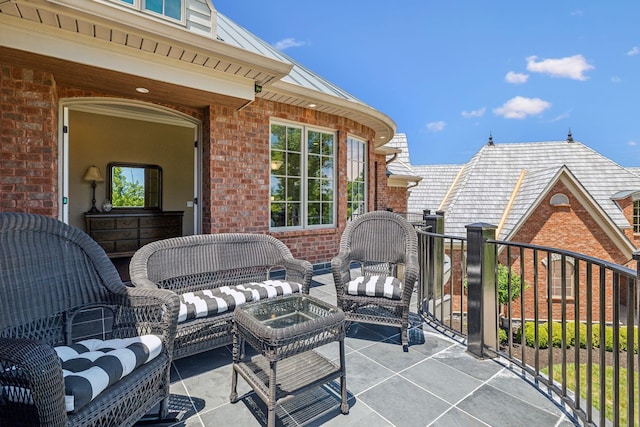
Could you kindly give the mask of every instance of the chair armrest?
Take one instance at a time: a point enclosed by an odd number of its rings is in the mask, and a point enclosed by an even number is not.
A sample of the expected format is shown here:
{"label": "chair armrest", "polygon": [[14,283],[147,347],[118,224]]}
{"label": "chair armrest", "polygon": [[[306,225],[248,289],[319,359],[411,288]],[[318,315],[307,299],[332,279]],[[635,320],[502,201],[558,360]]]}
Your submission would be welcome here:
{"label": "chair armrest", "polygon": [[414,286],[418,278],[419,273],[419,269],[418,256],[414,253],[409,253],[405,261],[405,267],[403,287],[403,299],[410,300],[412,295]]}
{"label": "chair armrest", "polygon": [[341,294],[343,293],[343,286],[348,283],[351,279],[351,275],[350,270],[351,260],[349,252],[339,252],[331,261],[331,268],[337,292]]}
{"label": "chair armrest", "polygon": [[302,285],[302,293],[308,294],[309,292],[310,284],[313,273],[313,267],[311,263],[305,260],[290,258],[285,258],[283,261],[283,266],[286,270],[286,279],[299,281]]}
{"label": "chair armrest", "polygon": [[[35,408],[30,411],[37,411],[41,425],[52,426],[67,426],[67,421],[62,368],[58,357],[52,346],[38,341],[13,338],[0,338],[0,390],[5,397],[3,402],[10,407],[12,401],[17,401],[16,411],[30,401]],[[19,411],[16,416],[20,416]]]}
{"label": "chair armrest", "polygon": [[120,306],[114,330],[114,334],[125,337],[148,334],[154,334],[160,336],[170,356],[172,352],[173,342],[175,338],[179,308],[179,296],[174,292],[169,290],[143,287],[121,287],[119,293],[115,297],[115,303]]}

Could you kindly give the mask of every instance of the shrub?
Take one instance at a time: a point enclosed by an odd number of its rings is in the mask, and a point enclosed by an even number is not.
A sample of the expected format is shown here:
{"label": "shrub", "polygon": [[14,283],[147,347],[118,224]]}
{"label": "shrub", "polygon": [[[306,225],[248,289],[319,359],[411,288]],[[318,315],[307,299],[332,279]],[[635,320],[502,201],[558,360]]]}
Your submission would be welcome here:
{"label": "shrub", "polygon": [[498,338],[500,343],[507,343],[508,339],[506,330],[505,330],[501,328],[498,331]]}
{"label": "shrub", "polygon": [[[621,327],[619,337],[620,335],[620,349],[623,351],[628,351],[628,341],[627,330],[626,326]],[[634,326],[634,347],[633,351],[637,354],[639,349],[638,336],[638,328]]]}
{"label": "shrub", "polygon": [[581,348],[586,348],[587,342],[587,325],[583,323],[578,323],[579,331],[579,335],[578,340],[576,340],[575,331],[575,325],[576,325],[574,321],[567,322],[567,326],[568,338],[570,335],[570,339],[568,339],[570,345],[574,346],[578,343]]}
{"label": "shrub", "polygon": [[[525,342],[527,346],[534,347],[535,345],[535,334],[536,322],[525,322],[524,327],[524,332]],[[544,349],[548,348],[548,331],[546,323],[537,325],[538,333],[538,344],[540,349]],[[521,342],[522,332],[522,325],[516,332],[514,339],[518,342]]]}
{"label": "shrub", "polygon": [[[562,348],[562,333],[563,331],[562,324],[558,322],[552,322],[552,346],[558,348]],[[569,348],[571,339],[569,335],[570,332],[567,329],[567,342],[565,343],[565,347]]]}

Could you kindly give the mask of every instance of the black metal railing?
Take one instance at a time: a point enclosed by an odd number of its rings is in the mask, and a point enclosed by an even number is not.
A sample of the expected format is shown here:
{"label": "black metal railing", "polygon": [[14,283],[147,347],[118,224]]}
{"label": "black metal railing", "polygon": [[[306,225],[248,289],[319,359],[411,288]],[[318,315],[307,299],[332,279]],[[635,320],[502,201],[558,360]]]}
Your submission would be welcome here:
{"label": "black metal railing", "polygon": [[[437,214],[424,219],[429,230],[418,230],[421,270],[418,300],[420,313],[435,324],[465,337],[469,352],[481,357],[500,356],[509,360],[512,366],[547,391],[556,395],[586,425],[640,425],[638,405],[638,377],[640,358],[638,353],[639,303],[638,293],[640,252],[634,254],[634,269],[562,249],[495,240],[495,226],[484,224],[468,224],[466,238],[442,234],[444,228],[443,215]],[[450,276],[443,275],[447,255],[450,260]]]}

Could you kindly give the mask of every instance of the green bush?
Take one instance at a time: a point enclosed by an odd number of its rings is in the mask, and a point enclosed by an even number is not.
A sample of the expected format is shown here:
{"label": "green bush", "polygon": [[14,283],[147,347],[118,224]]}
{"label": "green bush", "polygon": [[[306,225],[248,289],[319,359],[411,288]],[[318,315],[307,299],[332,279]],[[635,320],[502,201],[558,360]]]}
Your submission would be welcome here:
{"label": "green bush", "polygon": [[568,336],[570,336],[570,339],[568,339],[570,345],[575,346],[578,341],[580,348],[586,348],[587,344],[587,325],[583,323],[578,323],[579,331],[579,337],[576,341],[575,328],[576,323],[573,321],[567,322],[567,328]]}
{"label": "green bush", "polygon": [[[629,351],[628,344],[628,339],[627,330],[626,326],[621,326],[619,333],[620,351]],[[634,347],[633,351],[637,354],[639,349],[638,336],[638,328],[634,326]]]}
{"label": "green bush", "polygon": [[[525,322],[524,327],[524,336],[526,345],[531,347],[535,347],[535,334],[536,322]],[[544,349],[548,348],[548,331],[546,323],[538,324],[538,344],[540,349]],[[514,337],[515,342],[521,343],[522,337],[522,326],[516,330]]]}
{"label": "green bush", "polygon": [[508,340],[507,335],[507,331],[501,328],[498,330],[498,334],[499,342],[505,344],[503,343],[507,343]]}
{"label": "green bush", "polygon": [[[562,348],[562,324],[558,322],[552,322],[552,346],[558,348]],[[564,345],[568,348],[570,346],[570,342],[572,338],[569,331],[567,329],[567,341]]]}

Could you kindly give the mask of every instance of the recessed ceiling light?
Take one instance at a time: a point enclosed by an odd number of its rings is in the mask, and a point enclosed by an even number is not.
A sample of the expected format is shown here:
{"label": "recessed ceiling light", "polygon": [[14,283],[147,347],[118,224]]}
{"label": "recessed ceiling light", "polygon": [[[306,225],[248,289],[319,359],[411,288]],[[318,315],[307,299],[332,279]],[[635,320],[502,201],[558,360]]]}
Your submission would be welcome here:
{"label": "recessed ceiling light", "polygon": [[141,87],[137,87],[136,90],[137,92],[142,93],[149,93],[149,90],[147,88]]}
{"label": "recessed ceiling light", "polygon": [[314,108],[317,107],[317,104],[313,103],[312,103],[308,104],[309,109],[310,108]]}

